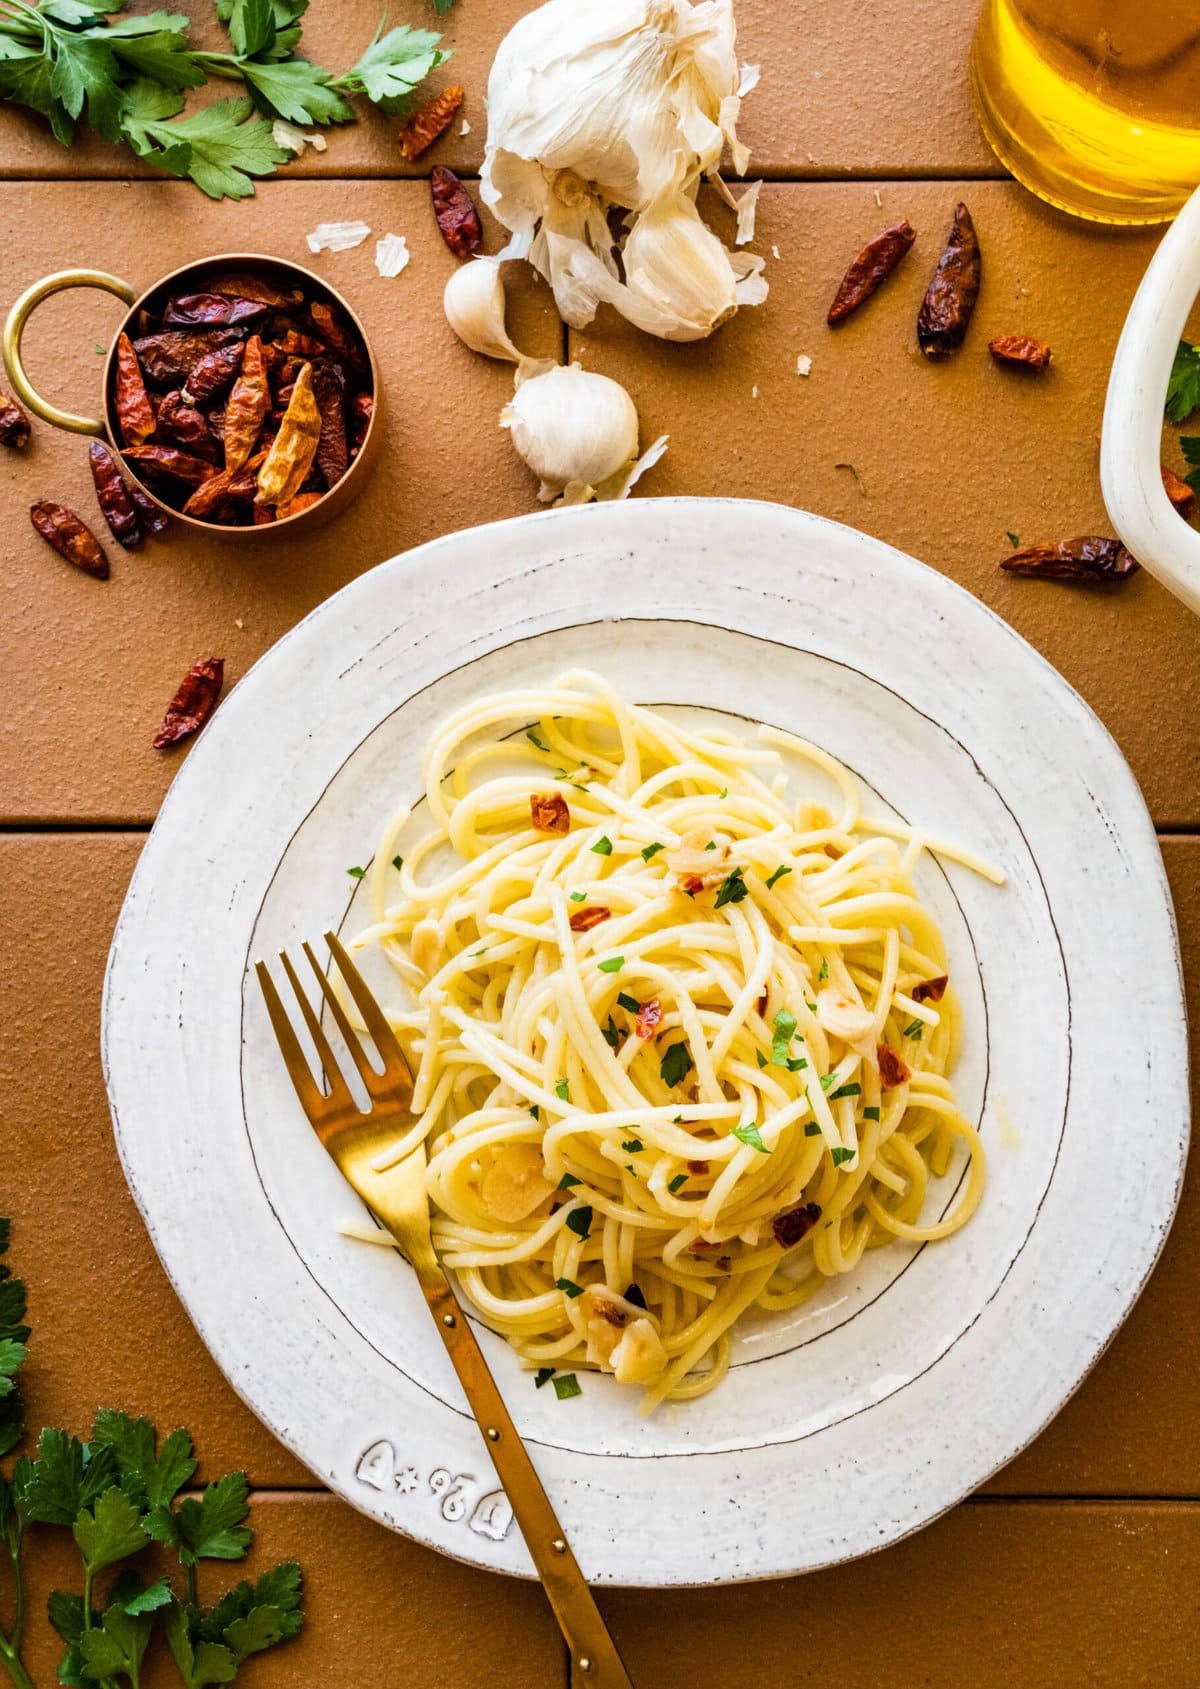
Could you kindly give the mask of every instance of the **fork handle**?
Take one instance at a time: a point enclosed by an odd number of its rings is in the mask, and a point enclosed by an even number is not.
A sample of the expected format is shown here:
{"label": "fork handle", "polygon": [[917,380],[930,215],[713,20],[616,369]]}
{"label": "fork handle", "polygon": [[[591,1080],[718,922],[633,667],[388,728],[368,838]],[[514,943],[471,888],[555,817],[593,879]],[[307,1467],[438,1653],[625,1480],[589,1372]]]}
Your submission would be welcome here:
{"label": "fork handle", "polygon": [[579,1674],[598,1689],[633,1689],[633,1685],[523,1443],[515,1429],[471,1327],[443,1274],[437,1270],[419,1274],[421,1287],[486,1445]]}

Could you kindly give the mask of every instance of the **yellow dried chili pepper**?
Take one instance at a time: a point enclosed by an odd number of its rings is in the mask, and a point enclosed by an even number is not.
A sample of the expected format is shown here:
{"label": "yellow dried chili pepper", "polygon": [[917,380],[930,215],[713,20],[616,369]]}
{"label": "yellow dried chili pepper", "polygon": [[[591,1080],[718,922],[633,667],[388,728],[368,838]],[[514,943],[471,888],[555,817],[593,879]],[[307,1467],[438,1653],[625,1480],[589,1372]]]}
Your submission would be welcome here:
{"label": "yellow dried chili pepper", "polygon": [[288,503],[300,490],[311,469],[320,435],[320,415],[313,389],[311,364],[305,363],[301,368],[277,435],[259,473],[256,503],[277,506]]}
{"label": "yellow dried chili pepper", "polygon": [[247,341],[240,373],[227,402],[224,414],[224,435],[225,469],[227,473],[235,471],[250,458],[259,436],[264,418],[270,406],[270,394],[261,337],[255,333]]}

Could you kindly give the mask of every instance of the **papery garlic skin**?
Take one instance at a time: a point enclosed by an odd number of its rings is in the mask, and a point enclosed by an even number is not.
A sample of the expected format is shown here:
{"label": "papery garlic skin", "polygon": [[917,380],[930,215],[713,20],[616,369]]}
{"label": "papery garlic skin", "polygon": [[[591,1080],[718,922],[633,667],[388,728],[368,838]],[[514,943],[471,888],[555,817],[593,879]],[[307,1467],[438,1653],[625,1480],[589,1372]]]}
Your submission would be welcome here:
{"label": "papery garlic skin", "polygon": [[568,504],[625,497],[640,475],[660,458],[666,447],[666,436],[659,439],[638,459],[639,421],[632,399],[619,383],[573,364],[520,380],[513,398],[501,413],[500,425],[510,430],[518,453],[540,478],[540,500]]}
{"label": "papery garlic skin", "polygon": [[[740,172],[749,158],[736,136],[742,78],[734,50],[734,0],[549,0],[517,23],[501,45],[489,78],[487,146],[481,180],[482,197],[552,286],[559,312],[571,326],[585,327],[605,300],[642,329],[668,339],[689,340],[708,334],[743,303],[757,303],[766,293],[761,259],[728,250],[701,222],[694,202],[702,174],[716,172],[726,142]],[[622,282],[607,212],[616,205],[632,213],[624,252],[627,282]],[[636,280],[627,257],[631,243],[640,253]]]}

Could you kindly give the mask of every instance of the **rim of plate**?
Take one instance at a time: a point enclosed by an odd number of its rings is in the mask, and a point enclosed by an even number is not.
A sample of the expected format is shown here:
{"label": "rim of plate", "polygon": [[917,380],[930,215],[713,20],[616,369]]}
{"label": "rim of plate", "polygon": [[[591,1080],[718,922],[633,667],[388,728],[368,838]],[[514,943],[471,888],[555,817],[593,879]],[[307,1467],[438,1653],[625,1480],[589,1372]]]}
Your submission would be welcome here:
{"label": "rim of plate", "polygon": [[[1120,895],[1095,898],[1086,928],[1063,898],[1079,898],[1053,854],[1043,861],[1054,928],[1064,912],[1078,923],[1064,941],[1064,980],[1082,990],[1068,1040],[1074,1066],[1083,1046],[1083,1082],[1064,1099],[1072,1166],[1051,1178],[1023,1253],[949,1350],[910,1386],[933,1416],[903,1425],[889,1397],[854,1418],[868,1430],[848,1437],[843,1421],[809,1434],[820,1468],[787,1441],[743,1450],[661,1454],[646,1462],[538,1443],[538,1465],[588,1579],[627,1586],[696,1586],[786,1575],[848,1560],[911,1534],[960,1501],[1035,1439],[1085,1378],[1144,1288],[1178,1206],[1189,1133],[1187,1028],[1174,914],[1153,824],[1118,746],[1087,704],[1034,648],[965,588],[883,542],[811,513],[754,500],[671,498],[540,512],[442,537],[378,565],[317,606],[254,664],[207,726],[169,790],[140,858],[116,928],[103,987],[102,1056],[119,1157],[163,1266],[206,1345],[238,1394],[288,1448],[354,1507],[458,1560],[527,1577],[534,1571],[515,1528],[501,1530],[503,1501],[473,1422],[404,1380],[411,1402],[434,1423],[411,1427],[441,1507],[403,1511],[374,1407],[342,1418],[321,1413],[321,1381],[382,1385],[335,1319],[316,1317],[290,1348],[272,1337],[260,1295],[247,1295],[238,1262],[212,1267],[214,1241],[248,1249],[206,1148],[207,1085],[241,1085],[242,960],[262,901],[241,861],[208,865],[229,897],[163,929],[165,885],[175,886],[213,795],[260,742],[304,732],[276,706],[301,655],[335,686],[403,631],[410,655],[460,600],[443,583],[463,580],[477,607],[514,597],[524,612],[492,632],[467,618],[453,624],[461,645],[428,679],[520,640],[597,619],[597,572],[540,610],[520,594],[603,554],[611,586],[636,604],[609,617],[700,623],[835,660],[856,637],[855,668],[892,691],[908,660],[901,640],[869,642],[885,594],[900,611],[926,612],[955,655],[929,684],[947,700],[922,711],[975,761],[982,737],[993,768],[978,767],[1006,804],[1005,787],[1040,772],[1049,828],[1070,818],[1089,873],[1103,867]],[[1135,1191],[1122,1188],[1114,1156],[1080,1154],[1089,1112],[1104,1096],[1086,1064],[1112,1055],[1104,1011],[1121,1009],[1127,1045],[1146,1061],[1119,1071],[1122,1119],[1140,1118],[1154,1147]],[[1000,739],[985,714],[960,730],[960,672],[994,693],[1007,663],[1028,679],[1028,694],[1008,694]],[[687,603],[643,583],[634,562],[650,554],[668,577],[708,551],[737,559],[737,572],[694,569]],[[275,1260],[268,1235],[254,1258],[275,1289],[307,1313],[302,1264],[288,1248]],[[840,590],[853,596],[857,620],[831,631],[804,618],[808,598]],[[1107,1249],[1095,1260],[1073,1208],[1081,1193],[1113,1215]],[[355,719],[356,744],[422,688],[416,672],[373,715]],[[953,1439],[935,1416],[959,1392],[961,1406],[987,1404]],[[252,1218],[270,1221],[266,1195],[252,1170]],[[1090,955],[1122,954],[1122,971],[1086,967]],[[640,1530],[665,1531],[656,1554],[638,1548]],[[455,1485],[467,1471],[483,1474],[460,1506]],[[1047,708],[1073,733],[1045,731]],[[388,1468],[383,1480],[369,1476],[368,1455]],[[213,949],[194,949],[199,922]],[[617,1463],[599,1485],[597,1461]],[[801,631],[780,631],[784,611]],[[381,593],[388,616],[371,618]]]}

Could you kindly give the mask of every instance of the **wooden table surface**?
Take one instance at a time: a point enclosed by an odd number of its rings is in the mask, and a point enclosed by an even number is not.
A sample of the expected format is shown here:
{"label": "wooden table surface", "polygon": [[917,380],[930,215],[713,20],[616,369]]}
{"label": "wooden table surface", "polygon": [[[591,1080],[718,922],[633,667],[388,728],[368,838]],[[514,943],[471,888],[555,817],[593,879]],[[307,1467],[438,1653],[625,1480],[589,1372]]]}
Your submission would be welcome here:
{"label": "wooden table surface", "polygon": [[[96,1404],[116,1405],[195,1432],[207,1477],[244,1465],[257,1491],[255,1566],[292,1553],[304,1562],[310,1621],[299,1640],[249,1666],[254,1684],[549,1689],[568,1683],[567,1658],[539,1589],[458,1566],[368,1522],[329,1494],[259,1425],[215,1368],[167,1283],[122,1180],[100,1075],[97,1031],[103,965],[117,912],[145,834],[180,759],[155,755],[148,742],[181,673],[198,654],[222,651],[232,681],[313,605],[375,563],[442,532],[534,509],[534,486],[495,423],[511,373],[464,350],[443,323],[440,289],[453,262],[432,225],[426,184],[396,154],[393,123],[369,116],[235,205],[144,173],[101,142],[63,151],[35,121],[9,108],[0,113],[0,308],[43,272],[80,264],[115,271],[141,287],[190,257],[242,247],[308,260],[303,235],[319,221],[352,216],[408,237],[413,263],[394,281],[375,276],[372,244],[314,262],[360,311],[381,360],[390,413],[384,460],[364,496],[334,528],[253,557],[178,533],[116,558],[106,585],[60,565],[27,525],[27,505],[46,495],[93,513],[84,442],[38,424],[28,451],[0,453],[7,527],[0,626],[0,881],[4,1177],[0,1208],[15,1218],[14,1263],[28,1282],[35,1337],[26,1373],[29,1420],[85,1432]],[[1158,237],[1069,222],[1007,180],[977,133],[966,88],[966,59],[976,0],[877,0],[868,8],[817,0],[739,0],[741,57],[764,67],[743,126],[763,189],[755,247],[768,255],[771,298],[697,346],[665,346],[604,315],[586,333],[565,335],[542,287],[525,276],[510,292],[517,342],[620,376],[639,404],[646,439],[669,430],[672,446],[642,490],[777,499],[851,523],[914,553],[971,589],[1040,649],[1090,702],[1129,759],[1158,826],[1177,906],[1193,1011],[1200,982],[1200,626],[1143,572],[1112,594],[1007,578],[996,569],[1011,530],[1026,542],[1108,529],[1097,479],[1097,448],[1107,371],[1127,305]],[[835,1676],[840,1686],[1195,1684],[1200,1676],[1200,1335],[1195,1317],[1200,1197],[1192,1184],[1155,1277],[1106,1356],[1050,1429],[982,1491],[924,1533],[860,1563],[799,1580],[681,1594],[605,1592],[600,1599],[639,1684],[788,1686]],[[985,283],[968,346],[945,366],[929,366],[915,349],[914,305],[961,196],[971,206],[983,244]],[[30,373],[69,408],[93,407],[116,301],[75,293],[44,306],[28,334]],[[432,154],[471,175],[482,157],[486,67],[522,0],[459,0],[446,23],[472,129]],[[919,230],[907,272],[835,336],[823,313],[845,263],[869,235],[903,215]],[[313,0],[304,37],[312,58],[341,67],[374,30],[379,0]],[[1056,359],[1047,379],[1018,380],[986,359],[987,338],[1011,330],[1049,339]],[[29,1659],[38,1683],[52,1683],[58,1645],[38,1615],[46,1589],[72,1574],[39,1552]]]}

